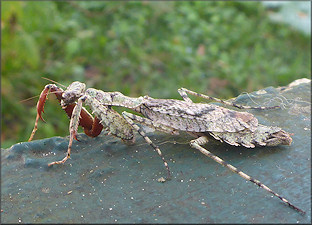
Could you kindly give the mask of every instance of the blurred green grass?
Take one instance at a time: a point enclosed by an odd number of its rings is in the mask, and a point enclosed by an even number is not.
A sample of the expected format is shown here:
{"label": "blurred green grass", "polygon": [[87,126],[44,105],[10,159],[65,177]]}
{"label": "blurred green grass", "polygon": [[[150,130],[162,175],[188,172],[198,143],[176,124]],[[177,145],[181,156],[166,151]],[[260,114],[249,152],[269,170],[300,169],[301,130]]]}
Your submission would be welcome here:
{"label": "blurred green grass", "polygon": [[[111,2],[105,1],[55,2],[50,1],[36,2],[6,2],[1,3],[2,56],[1,61],[1,108],[2,112],[1,135],[1,147],[5,148],[17,142],[27,141],[33,127],[36,114],[36,99],[20,102],[30,97],[38,95],[48,81],[39,78],[46,77],[66,85],[76,80],[85,82],[87,86],[108,91],[118,91],[131,96],[149,95],[156,98],[180,98],[176,89],[182,87],[221,98],[227,98],[239,95],[241,92],[258,90],[264,87],[285,85],[296,79],[310,76],[311,67],[310,38],[287,25],[271,22],[268,17],[268,12],[260,2],[205,2],[201,1],[187,2]],[[61,109],[54,97],[50,97],[45,109],[46,124],[40,123],[35,138],[68,135],[68,119]]]}

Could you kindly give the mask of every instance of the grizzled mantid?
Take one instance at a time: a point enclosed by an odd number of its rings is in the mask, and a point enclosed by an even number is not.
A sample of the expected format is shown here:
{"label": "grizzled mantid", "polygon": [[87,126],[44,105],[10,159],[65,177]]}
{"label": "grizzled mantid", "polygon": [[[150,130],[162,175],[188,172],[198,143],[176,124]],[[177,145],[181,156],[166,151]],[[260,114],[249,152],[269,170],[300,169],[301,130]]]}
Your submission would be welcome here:
{"label": "grizzled mantid", "polygon": [[[278,106],[270,107],[254,107],[238,105],[212,97],[194,92],[181,87],[178,91],[184,100],[168,99],[155,99],[147,96],[135,98],[126,96],[119,92],[106,92],[90,88],[86,89],[85,84],[77,81],[69,85],[65,91],[54,84],[50,84],[46,85],[39,98],[37,105],[37,115],[34,128],[29,139],[31,141],[36,131],[39,118],[44,121],[41,114],[42,114],[47,96],[50,92],[55,94],[61,105],[70,118],[70,126],[69,124],[70,137],[67,154],[61,161],[56,161],[49,164],[49,166],[56,164],[63,164],[70,158],[70,154],[73,141],[76,137],[79,124],[83,127],[85,133],[89,136],[94,137],[98,136],[103,128],[126,143],[134,143],[134,135],[133,131],[136,130],[145,140],[150,145],[154,148],[163,161],[168,173],[167,179],[170,179],[170,171],[167,163],[162,154],[161,150],[149,139],[141,128],[136,123],[144,125],[166,133],[177,135],[181,131],[185,131],[196,138],[190,141],[190,146],[198,150],[205,155],[251,182],[271,193],[292,208],[304,214],[305,212],[294,205],[259,181],[251,177],[223,160],[206,149],[202,147],[211,138],[236,146],[243,146],[249,148],[253,148],[256,146],[267,146],[290,145],[292,141],[291,135],[278,127],[260,125],[252,113],[244,112],[240,112],[212,104],[204,103],[195,103],[186,95],[188,94],[215,101],[242,109],[267,109],[278,108]],[[127,108],[144,116],[144,117],[139,116],[126,112],[121,115],[114,110],[111,106],[118,106]],[[84,103],[89,106],[95,116],[94,118],[82,105]],[[164,182],[164,178],[158,180]]]}

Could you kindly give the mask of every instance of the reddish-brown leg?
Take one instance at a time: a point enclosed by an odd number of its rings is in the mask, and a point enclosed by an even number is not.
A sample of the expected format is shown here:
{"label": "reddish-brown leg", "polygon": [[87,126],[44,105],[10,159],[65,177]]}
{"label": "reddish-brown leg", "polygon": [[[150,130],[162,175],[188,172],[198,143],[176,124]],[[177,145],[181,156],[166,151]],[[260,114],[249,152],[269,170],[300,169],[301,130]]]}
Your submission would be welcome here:
{"label": "reddish-brown leg", "polygon": [[[37,114],[34,127],[30,137],[28,141],[30,141],[32,140],[37,129],[39,118],[44,122],[45,122],[42,117],[42,112],[44,112],[44,105],[48,94],[50,89],[49,85],[46,85],[44,89],[41,93],[39,99],[37,103]],[[59,90],[63,91],[62,89]]]}
{"label": "reddish-brown leg", "polygon": [[[54,93],[60,103],[62,98],[63,89],[60,88],[53,84],[48,84],[41,93],[37,104],[37,114],[35,124],[32,132],[30,137],[28,141],[32,140],[37,130],[39,118],[43,121],[45,122],[43,118],[42,117],[42,112],[44,112],[44,105],[46,100],[49,93],[49,92]],[[82,108],[80,116],[79,125],[83,127],[84,128],[84,132],[89,136],[94,137],[98,136],[103,128],[103,127],[100,123],[100,122],[96,117],[93,119],[92,115],[89,113],[83,108]],[[75,103],[65,107],[64,109],[70,119],[74,108],[76,105]]]}

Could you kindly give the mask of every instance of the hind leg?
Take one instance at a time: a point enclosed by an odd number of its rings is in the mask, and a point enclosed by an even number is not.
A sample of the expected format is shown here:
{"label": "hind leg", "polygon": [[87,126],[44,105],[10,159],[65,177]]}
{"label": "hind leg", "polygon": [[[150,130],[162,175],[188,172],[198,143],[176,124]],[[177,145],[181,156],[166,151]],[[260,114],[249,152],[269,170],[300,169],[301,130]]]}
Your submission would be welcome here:
{"label": "hind leg", "polygon": [[241,109],[262,109],[260,110],[269,109],[280,108],[280,106],[266,107],[256,107],[248,106],[236,105],[238,104],[228,102],[214,97],[210,97],[210,96],[194,92],[195,91],[191,91],[185,88],[181,88],[179,89],[178,90],[179,94],[181,95],[184,100],[188,102],[192,102],[192,100],[186,95],[188,94],[199,97],[209,100],[210,100],[222,103],[223,104],[235,107]]}
{"label": "hind leg", "polygon": [[190,142],[191,147],[192,147],[198,150],[202,153],[215,161],[220,164],[226,167],[246,180],[247,180],[255,184],[269,192],[280,199],[282,201],[292,208],[302,213],[306,213],[304,211],[298,208],[291,203],[286,199],[282,197],[278,194],[259,181],[246,174],[230,164],[229,164],[220,158],[204,148],[201,145],[208,143],[208,139],[205,135],[200,137]]}

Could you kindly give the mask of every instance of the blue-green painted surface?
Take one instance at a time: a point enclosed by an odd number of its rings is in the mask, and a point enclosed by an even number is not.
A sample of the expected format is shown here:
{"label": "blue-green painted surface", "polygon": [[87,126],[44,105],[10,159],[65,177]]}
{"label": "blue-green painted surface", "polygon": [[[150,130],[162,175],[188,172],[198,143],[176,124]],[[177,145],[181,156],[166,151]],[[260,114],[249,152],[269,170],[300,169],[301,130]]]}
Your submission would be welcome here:
{"label": "blue-green painted surface", "polygon": [[[266,111],[251,110],[262,124],[280,126],[285,130],[294,134],[292,146],[267,147],[252,149],[231,146],[213,140],[205,147],[215,154],[262,182],[308,213],[304,216],[285,205],[280,200],[228,170],[190,147],[187,142],[192,138],[186,135],[170,136],[159,133],[149,133],[150,138],[159,145],[173,173],[173,180],[163,183],[156,182],[158,178],[166,175],[162,160],[138,134],[136,144],[131,146],[124,145],[119,139],[104,135],[91,139],[83,134],[79,135],[80,142],[75,141],[72,150],[72,158],[64,165],[48,167],[47,163],[64,158],[69,138],[58,137],[15,144],[10,149],[1,149],[1,223],[175,223],[311,223],[311,116],[310,83],[303,83],[287,89],[267,88],[264,94],[252,93],[252,99],[261,105],[273,105],[282,102],[286,108]],[[246,94],[237,98],[237,103],[254,105]],[[44,124],[40,123],[38,133]]]}

